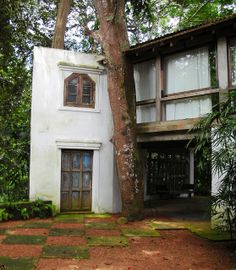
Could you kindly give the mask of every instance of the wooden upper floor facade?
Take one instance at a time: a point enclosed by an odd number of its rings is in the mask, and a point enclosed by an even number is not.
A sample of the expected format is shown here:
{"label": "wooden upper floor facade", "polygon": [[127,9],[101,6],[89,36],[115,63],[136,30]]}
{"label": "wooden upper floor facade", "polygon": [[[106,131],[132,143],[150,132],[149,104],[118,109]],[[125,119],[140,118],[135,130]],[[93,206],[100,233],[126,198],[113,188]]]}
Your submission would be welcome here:
{"label": "wooden upper floor facade", "polygon": [[183,140],[190,139],[192,135],[186,132],[203,116],[212,110],[213,106],[219,102],[220,94],[236,88],[236,15],[224,19],[183,30],[131,47],[126,53],[134,65],[134,73],[136,93],[136,117],[140,142],[158,141],[167,140]]}

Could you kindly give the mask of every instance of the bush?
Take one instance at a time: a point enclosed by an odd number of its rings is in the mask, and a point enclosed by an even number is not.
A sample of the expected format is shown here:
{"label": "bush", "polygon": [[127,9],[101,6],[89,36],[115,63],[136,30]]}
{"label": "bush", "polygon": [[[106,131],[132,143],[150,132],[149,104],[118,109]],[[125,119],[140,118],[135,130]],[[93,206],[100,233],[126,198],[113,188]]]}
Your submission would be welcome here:
{"label": "bush", "polygon": [[9,220],[27,219],[31,218],[36,217],[44,218],[52,216],[54,208],[51,201],[44,201],[39,199],[33,202],[12,202],[8,203],[0,204],[0,221]]}

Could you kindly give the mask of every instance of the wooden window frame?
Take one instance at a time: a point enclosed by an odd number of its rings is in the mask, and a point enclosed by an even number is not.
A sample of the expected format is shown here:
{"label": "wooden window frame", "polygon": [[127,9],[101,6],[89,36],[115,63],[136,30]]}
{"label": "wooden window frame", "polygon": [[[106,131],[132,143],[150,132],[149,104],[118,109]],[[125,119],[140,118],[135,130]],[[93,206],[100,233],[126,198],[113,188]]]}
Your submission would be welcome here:
{"label": "wooden window frame", "polygon": [[168,99],[172,100],[174,99],[183,98],[189,96],[195,96],[199,95],[197,94],[198,92],[200,97],[201,93],[213,93],[218,91],[218,86],[213,86],[212,84],[211,71],[209,71],[210,75],[210,81],[211,85],[209,87],[205,88],[194,89],[179,91],[179,92],[167,94],[166,91],[166,77],[167,79],[166,65],[165,58],[171,55],[173,55],[186,51],[191,51],[200,48],[207,47],[208,49],[208,58],[210,55],[210,51],[214,49],[216,54],[215,64],[216,74],[216,79],[218,85],[218,75],[217,70],[218,69],[217,62],[217,49],[215,43],[212,43],[208,44],[202,44],[201,46],[197,46],[192,48],[188,48],[187,50],[183,50],[163,55],[162,54],[161,61],[161,66],[162,76],[161,74],[162,87],[160,95],[161,95],[161,100]]}
{"label": "wooden window frame", "polygon": [[[164,110],[165,104],[169,101],[176,101],[181,99],[194,98],[209,95],[207,96],[218,94],[220,90],[218,84],[218,79],[217,48],[215,42],[212,42],[207,44],[205,43],[199,46],[195,46],[186,50],[179,50],[175,52],[168,53],[160,55],[160,54],[156,55],[155,60],[156,58],[156,99],[151,99],[139,101],[136,101],[136,107],[139,107],[147,105],[156,105],[156,111],[157,113],[156,118],[156,122],[167,121],[165,118],[165,108]],[[172,55],[177,54],[184,51],[190,51],[199,48],[208,47],[208,55],[209,59],[211,51],[215,51],[215,58],[208,61],[214,61],[215,69],[215,82],[213,82],[213,78],[210,78],[210,83],[211,83],[210,87],[196,89],[186,90],[179,92],[169,94],[165,94],[166,75],[165,62],[165,57]],[[139,126],[145,123],[138,123]],[[209,71],[211,77],[211,71]],[[178,121],[183,121],[181,120],[175,120]],[[144,61],[151,60],[149,59]],[[143,62],[141,61],[136,63]]]}
{"label": "wooden window frame", "polygon": [[[64,106],[78,107],[89,108],[94,108],[95,106],[95,89],[96,85],[89,75],[86,74],[74,73],[72,74],[64,80]],[[76,94],[76,100],[77,101],[73,102],[68,101],[68,96],[69,92],[68,87],[70,81],[76,79],[77,79]],[[91,85],[90,93],[91,101],[89,104],[85,103],[83,103],[83,95],[84,97],[83,90],[83,82],[85,81],[89,81]]]}

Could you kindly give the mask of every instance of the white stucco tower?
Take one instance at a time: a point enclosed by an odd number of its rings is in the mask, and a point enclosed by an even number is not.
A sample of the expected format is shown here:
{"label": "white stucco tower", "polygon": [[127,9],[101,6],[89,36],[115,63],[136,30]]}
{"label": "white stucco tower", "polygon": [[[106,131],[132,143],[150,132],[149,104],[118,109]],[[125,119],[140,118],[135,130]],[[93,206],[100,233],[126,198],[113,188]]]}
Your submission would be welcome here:
{"label": "white stucco tower", "polygon": [[90,210],[94,212],[120,212],[121,206],[120,193],[114,165],[114,153],[113,146],[110,140],[112,136],[113,128],[112,116],[107,91],[107,76],[105,70],[98,62],[103,56],[85,54],[56,49],[35,47],[34,56],[32,102],[31,123],[31,148],[30,171],[30,200],[39,198],[50,200],[56,205],[57,211],[71,211]]}

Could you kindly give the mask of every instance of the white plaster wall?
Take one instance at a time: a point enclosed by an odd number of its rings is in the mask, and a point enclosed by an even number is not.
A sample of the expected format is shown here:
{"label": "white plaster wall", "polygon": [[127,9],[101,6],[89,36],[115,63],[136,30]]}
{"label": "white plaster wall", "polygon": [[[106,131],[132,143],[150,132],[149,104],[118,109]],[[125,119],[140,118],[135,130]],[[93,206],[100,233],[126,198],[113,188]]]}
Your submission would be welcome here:
{"label": "white plaster wall", "polygon": [[[97,62],[102,56],[84,54],[75,52],[49,48],[35,47],[34,52],[33,81],[31,122],[31,149],[30,172],[30,199],[34,199],[39,198],[52,200],[59,211],[60,207],[61,162],[61,149],[65,148],[80,149],[94,149],[93,166],[92,209],[95,212],[120,212],[121,206],[120,195],[114,170],[113,146],[110,140],[112,136],[113,126],[112,117],[107,90],[107,76],[102,67]],[[63,103],[64,79],[74,72],[86,73],[96,81],[96,105],[94,109],[69,107],[64,107]]]}

